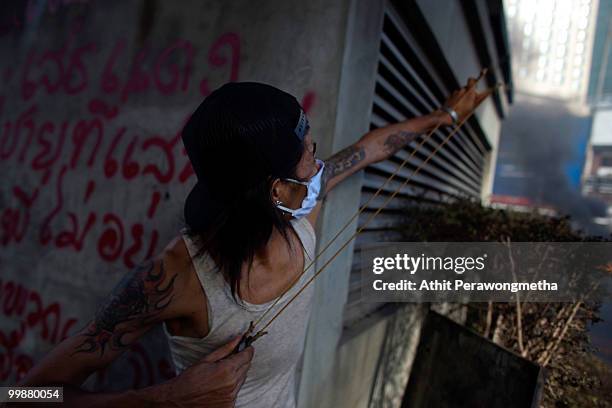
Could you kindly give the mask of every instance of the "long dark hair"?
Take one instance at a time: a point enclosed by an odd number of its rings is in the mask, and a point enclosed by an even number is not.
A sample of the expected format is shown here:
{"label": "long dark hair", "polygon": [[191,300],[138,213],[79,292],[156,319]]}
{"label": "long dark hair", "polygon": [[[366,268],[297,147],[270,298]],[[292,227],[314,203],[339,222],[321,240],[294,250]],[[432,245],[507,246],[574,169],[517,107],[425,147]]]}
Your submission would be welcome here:
{"label": "long dark hair", "polygon": [[188,233],[198,247],[197,257],[209,255],[228,281],[234,298],[241,295],[240,286],[242,265],[246,263],[250,267],[256,253],[265,247],[270,238],[274,227],[278,230],[292,251],[294,250],[287,231],[293,228],[291,224],[272,203],[270,197],[271,179],[263,182],[258,186],[249,190],[245,190],[240,203],[226,208],[217,216],[214,223],[205,231],[199,231],[188,228]]}
{"label": "long dark hair", "polygon": [[210,256],[229,283],[233,297],[240,296],[241,267],[246,263],[250,269],[255,255],[266,246],[274,229],[278,230],[290,249],[294,251],[289,235],[292,225],[276,207],[271,197],[272,184],[276,178],[295,177],[295,170],[304,151],[304,143],[293,132],[300,115],[301,107],[294,97],[271,86],[255,83],[234,83],[225,85],[206,98],[187,123],[183,132],[183,141],[199,181],[185,203],[185,219],[187,234],[198,247],[197,256]]}

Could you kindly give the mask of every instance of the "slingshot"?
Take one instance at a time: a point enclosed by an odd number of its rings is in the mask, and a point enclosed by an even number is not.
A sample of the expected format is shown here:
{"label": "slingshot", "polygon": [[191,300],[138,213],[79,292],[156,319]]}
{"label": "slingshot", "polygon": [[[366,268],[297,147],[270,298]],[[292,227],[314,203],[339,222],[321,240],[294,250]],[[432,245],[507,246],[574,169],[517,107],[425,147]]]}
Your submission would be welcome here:
{"label": "slingshot", "polygon": [[[480,104],[501,85],[496,85],[495,87],[489,88],[485,91],[485,97],[476,104],[471,112],[470,112],[455,126],[451,132],[434,150],[387,199],[357,230],[321,267],[288,301],[283,307],[279,309],[267,323],[259,330],[255,333],[255,328],[280,300],[302,275],[298,275],[292,283],[264,312],[255,322],[251,321],[248,329],[243,336],[240,342],[233,352],[238,352],[249,346],[259,338],[268,333],[266,330],[275,319],[310,285],[316,278],[363,230],[388,204],[407,184],[418,172],[436,153],[445,144],[458,132],[463,125],[473,114]],[[376,192],[359,209],[345,224],[324,247],[307,266],[302,273],[304,273],[314,265],[316,261],[331,245],[340,235],[367,207],[369,203],[379,195],[387,184],[392,180],[414,155],[418,149],[430,138],[432,134],[438,130],[441,125],[439,124],[430,130],[426,135],[418,146],[411,153],[386,180]],[[481,72],[476,80],[472,85],[468,87],[468,91],[474,88],[484,76],[489,69],[485,68]],[[464,94],[459,100],[460,100],[466,95]]]}

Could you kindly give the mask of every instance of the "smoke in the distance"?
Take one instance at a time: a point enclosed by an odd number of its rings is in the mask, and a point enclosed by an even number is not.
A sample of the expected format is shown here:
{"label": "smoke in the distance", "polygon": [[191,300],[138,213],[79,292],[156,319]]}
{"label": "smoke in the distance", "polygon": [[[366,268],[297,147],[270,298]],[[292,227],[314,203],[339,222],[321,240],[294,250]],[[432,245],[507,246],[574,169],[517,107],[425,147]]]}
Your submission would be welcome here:
{"label": "smoke in the distance", "polygon": [[547,204],[555,207],[560,214],[569,214],[579,227],[592,234],[607,235],[605,229],[592,222],[593,217],[605,215],[606,206],[603,202],[582,196],[580,191],[579,176],[583,166],[586,145],[590,128],[590,118],[572,113],[564,103],[551,99],[540,98],[517,93],[515,102],[511,109],[509,117],[503,122],[494,190],[496,194],[504,194],[528,197],[538,204],[543,205]]}

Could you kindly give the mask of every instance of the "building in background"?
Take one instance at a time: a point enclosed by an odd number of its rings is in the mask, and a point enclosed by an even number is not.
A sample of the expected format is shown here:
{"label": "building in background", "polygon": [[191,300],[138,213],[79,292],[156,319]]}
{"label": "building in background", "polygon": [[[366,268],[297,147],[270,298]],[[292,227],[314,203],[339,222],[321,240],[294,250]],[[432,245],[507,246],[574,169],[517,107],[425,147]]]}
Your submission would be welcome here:
{"label": "building in background", "polygon": [[564,100],[584,104],[589,84],[589,72],[591,65],[592,48],[598,0],[507,0],[509,27],[511,38],[513,58],[512,65],[516,75],[515,90],[526,94]]}
{"label": "building in background", "polygon": [[592,121],[590,99],[595,70],[601,65],[601,55],[593,49],[594,42],[601,43],[599,23],[602,17],[597,11],[609,7],[610,1],[586,0],[507,0],[508,22],[513,59],[512,63],[515,80],[516,102],[508,119],[504,122],[494,188],[494,194],[499,197],[514,197],[539,208],[554,208],[558,215],[571,215],[576,227],[598,234],[605,232],[592,220],[605,215],[605,208],[598,198],[582,196],[581,180],[586,159]]}
{"label": "building in background", "polygon": [[[592,112],[593,120],[584,168],[582,175],[582,190],[584,195],[603,202],[606,207],[605,212],[594,217],[594,222],[606,229],[608,233],[612,233],[612,1],[606,0],[599,0],[598,11],[593,50],[591,73],[589,82],[588,99]],[[612,332],[612,303],[604,303],[602,307],[602,322],[591,329],[591,338],[594,346],[598,348],[601,356],[609,362],[612,362],[612,351],[609,340]]]}
{"label": "building in background", "polygon": [[585,196],[603,201],[607,207],[605,215],[594,218],[595,222],[605,226],[612,232],[612,64],[610,60],[612,49],[612,1],[600,1],[598,11],[597,22],[595,33],[593,59],[588,91],[588,98],[593,114],[593,122],[582,179],[582,191]]}
{"label": "building in background", "polygon": [[[507,0],[508,22],[512,48],[515,91],[515,102],[507,120],[503,122],[492,205],[522,209],[527,208],[552,208],[560,215],[570,214],[575,226],[595,235],[607,235],[611,232],[609,158],[612,136],[610,108],[612,100],[612,71],[610,67],[610,17],[612,13],[612,0]],[[591,336],[593,344],[605,351],[600,355],[606,359],[605,349],[609,348],[610,326],[603,323],[594,327]],[[601,309],[604,320],[610,320],[610,304]]]}
{"label": "building in background", "polygon": [[592,59],[588,90],[588,100],[591,105],[595,107],[599,107],[612,106],[612,63],[611,59],[612,45],[612,2],[604,0],[598,1],[596,25],[595,26]]}
{"label": "building in background", "polygon": [[594,221],[599,224],[607,227],[612,233],[612,110],[608,109],[596,109],[594,116],[591,134],[583,176],[583,193],[585,196],[600,200],[607,205],[606,215],[595,217]]}

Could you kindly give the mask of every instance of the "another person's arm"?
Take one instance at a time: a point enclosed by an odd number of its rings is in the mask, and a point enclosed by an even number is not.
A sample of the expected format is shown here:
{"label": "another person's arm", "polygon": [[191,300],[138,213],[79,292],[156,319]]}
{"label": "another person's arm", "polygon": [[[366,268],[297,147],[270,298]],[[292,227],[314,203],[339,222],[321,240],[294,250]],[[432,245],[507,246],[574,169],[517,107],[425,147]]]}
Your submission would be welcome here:
{"label": "another person's arm", "polygon": [[144,263],[125,275],[85,328],[63,341],[30,370],[17,386],[64,386],[64,403],[68,406],[83,407],[148,407],[167,406],[232,407],[238,390],[245,378],[254,351],[251,347],[238,354],[229,356],[239,340],[240,336],[167,382],[142,389],[113,393],[91,393],[79,388],[91,373],[108,365],[155,325],[165,320],[186,316],[190,308],[188,296],[182,296],[191,282],[191,270],[184,257],[177,255],[176,249],[169,247],[160,257]]}

